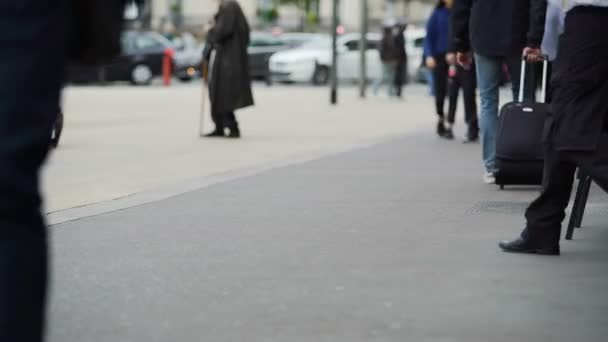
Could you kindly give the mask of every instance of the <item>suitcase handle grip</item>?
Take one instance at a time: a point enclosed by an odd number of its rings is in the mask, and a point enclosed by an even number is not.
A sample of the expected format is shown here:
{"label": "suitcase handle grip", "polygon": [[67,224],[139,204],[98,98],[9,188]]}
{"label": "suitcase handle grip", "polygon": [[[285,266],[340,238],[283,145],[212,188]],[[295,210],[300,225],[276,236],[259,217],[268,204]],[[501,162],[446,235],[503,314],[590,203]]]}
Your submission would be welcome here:
{"label": "suitcase handle grip", "polygon": [[[546,103],[546,93],[548,78],[547,71],[548,73],[548,56],[543,55],[539,57],[541,57],[543,64],[542,82],[541,91],[541,98],[542,103]],[[522,58],[520,76],[520,80],[519,93],[518,100],[520,103],[524,101],[524,95],[525,81],[527,61],[527,56],[523,55]]]}

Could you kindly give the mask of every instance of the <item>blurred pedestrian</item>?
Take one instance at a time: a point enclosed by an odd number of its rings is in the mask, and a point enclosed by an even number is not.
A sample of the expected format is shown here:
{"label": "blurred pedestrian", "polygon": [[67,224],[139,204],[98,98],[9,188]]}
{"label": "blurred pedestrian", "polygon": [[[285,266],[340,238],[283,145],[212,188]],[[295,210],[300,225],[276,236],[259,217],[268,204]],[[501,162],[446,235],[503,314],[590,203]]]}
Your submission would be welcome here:
{"label": "blurred pedestrian", "polygon": [[[219,0],[219,10],[215,17],[215,25],[208,35],[207,44],[209,51],[208,55],[209,73],[209,92],[212,116],[215,126],[215,130],[205,136],[209,137],[218,137],[241,138],[241,132],[234,111],[254,104],[251,86],[247,48],[249,44],[250,34],[250,27],[238,2],[234,0]],[[229,129],[228,135],[224,132]]]}
{"label": "blurred pedestrian", "polygon": [[39,172],[49,150],[49,139],[57,114],[68,55],[81,62],[95,62],[99,58],[105,61],[115,58],[120,48],[119,37],[124,9],[122,1],[110,1],[29,0],[25,1],[0,1],[0,39],[3,43],[3,50],[0,56],[0,342],[41,342],[44,336],[46,294],[48,275],[48,258],[47,235],[44,219],[40,211],[41,201]]}
{"label": "blurred pedestrian", "polygon": [[552,116],[548,118],[545,133],[545,162],[542,194],[529,207],[526,212],[526,227],[519,237],[512,241],[500,242],[499,247],[508,252],[560,255],[559,243],[562,222],[566,215],[565,210],[569,204],[576,168],[579,167],[597,183],[604,191],[608,192],[608,76],[608,36],[605,32],[608,19],[608,0],[569,0],[565,22],[565,31],[560,38],[553,79],[554,95],[552,106]]}
{"label": "blurred pedestrian", "polygon": [[[561,0],[548,0],[547,5],[547,10],[545,28],[544,34],[541,46],[542,53],[548,57],[548,69],[547,73],[549,78],[551,78],[554,62],[557,56],[558,45],[559,41],[559,36],[563,31],[565,13],[561,7]],[[546,92],[546,102],[550,103],[552,100],[552,88],[550,82],[548,82]]]}
{"label": "blurred pedestrian", "polygon": [[394,43],[396,54],[396,63],[394,83],[395,95],[400,98],[402,97],[402,91],[403,85],[408,83],[408,79],[407,64],[408,58],[406,50],[405,32],[407,25],[404,20],[403,22],[397,24],[393,29]]}
{"label": "blurred pedestrian", "polygon": [[456,60],[456,56],[454,52],[449,52],[446,56],[446,61],[449,67],[448,76],[448,98],[449,100],[446,133],[445,131],[444,138],[453,140],[454,136],[452,130],[455,121],[455,117],[458,105],[458,99],[460,90],[462,88],[465,113],[465,122],[467,125],[467,130],[463,142],[470,143],[478,141],[479,129],[478,123],[476,95],[476,76],[474,68],[465,68],[459,65]]}
{"label": "blurred pedestrian", "polygon": [[397,62],[398,59],[395,44],[392,25],[384,25],[381,43],[379,49],[382,66],[382,76],[376,80],[373,90],[375,95],[378,95],[380,90],[383,86],[387,87],[388,96],[391,97],[395,95],[395,90],[394,86]]}
{"label": "blurred pedestrian", "polygon": [[[546,10],[546,0],[486,0],[482,2],[471,0],[456,0],[453,12],[454,48],[458,53],[457,58],[460,64],[467,68],[472,67],[473,58],[471,50],[475,53],[475,63],[477,75],[477,83],[480,91],[481,105],[479,120],[482,142],[482,153],[485,172],[483,176],[484,183],[495,183],[496,161],[496,141],[498,121],[499,89],[503,63],[507,63],[512,83],[513,99],[516,99],[519,89],[522,52],[529,57],[530,62],[538,59],[544,29]],[[533,99],[535,87],[528,87],[525,98],[529,100]]]}
{"label": "blurred pedestrian", "polygon": [[424,44],[424,53],[426,57],[425,63],[428,69],[432,71],[435,97],[435,107],[438,120],[436,131],[440,137],[444,137],[447,133],[450,137],[452,128],[450,123],[445,120],[445,116],[444,107],[447,94],[448,66],[446,60],[446,56],[448,49],[450,10],[452,4],[452,0],[439,0],[436,6],[427,22],[426,30],[427,32]]}

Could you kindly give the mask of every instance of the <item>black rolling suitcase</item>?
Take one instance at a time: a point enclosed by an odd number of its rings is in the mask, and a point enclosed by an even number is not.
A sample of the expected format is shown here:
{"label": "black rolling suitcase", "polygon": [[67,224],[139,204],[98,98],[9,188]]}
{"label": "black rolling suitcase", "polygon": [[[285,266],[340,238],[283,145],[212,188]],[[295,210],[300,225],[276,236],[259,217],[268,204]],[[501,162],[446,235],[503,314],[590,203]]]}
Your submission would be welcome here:
{"label": "black rolling suitcase", "polygon": [[542,86],[541,95],[542,103],[534,103],[523,100],[527,61],[523,58],[522,63],[519,96],[519,101],[506,104],[501,110],[497,135],[496,158],[496,184],[503,189],[507,185],[538,185],[542,183],[544,161],[543,134],[546,118],[550,114],[549,107],[546,103],[547,71],[548,63],[545,57],[543,63]]}

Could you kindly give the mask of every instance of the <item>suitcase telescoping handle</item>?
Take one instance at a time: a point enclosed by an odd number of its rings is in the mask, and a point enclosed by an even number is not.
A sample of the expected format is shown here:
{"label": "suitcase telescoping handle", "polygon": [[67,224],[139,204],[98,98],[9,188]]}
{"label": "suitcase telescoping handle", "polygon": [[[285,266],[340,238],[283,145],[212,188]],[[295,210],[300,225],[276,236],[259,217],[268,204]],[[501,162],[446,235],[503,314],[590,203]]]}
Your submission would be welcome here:
{"label": "suitcase telescoping handle", "polygon": [[[548,56],[541,56],[543,63],[542,83],[541,90],[541,99],[542,103],[546,103],[546,93],[548,77],[547,73],[548,71]],[[527,56],[523,56],[521,64],[520,80],[519,93],[518,100],[520,103],[524,101],[524,95],[525,81],[527,61]]]}

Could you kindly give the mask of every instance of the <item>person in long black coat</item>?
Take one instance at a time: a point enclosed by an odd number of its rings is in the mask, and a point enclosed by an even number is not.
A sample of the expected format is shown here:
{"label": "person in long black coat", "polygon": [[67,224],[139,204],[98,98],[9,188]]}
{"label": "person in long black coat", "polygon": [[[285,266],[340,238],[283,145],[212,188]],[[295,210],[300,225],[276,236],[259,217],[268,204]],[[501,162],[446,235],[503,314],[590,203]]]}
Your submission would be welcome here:
{"label": "person in long black coat", "polygon": [[516,240],[504,241],[499,244],[502,249],[509,252],[532,253],[555,255],[560,253],[559,242],[562,222],[566,215],[565,210],[569,204],[576,168],[580,168],[596,182],[604,191],[608,192],[608,76],[608,35],[603,34],[608,17],[608,0],[598,0],[592,5],[582,1],[573,1],[569,3],[574,7],[567,12],[565,23],[565,32],[561,35],[552,83],[554,94],[552,105],[552,113],[545,126],[545,167],[542,193],[530,206],[526,212],[526,228]]}
{"label": "person in long black coat", "polygon": [[225,137],[225,129],[229,130],[229,137],[236,138],[240,137],[240,129],[234,111],[254,104],[252,92],[247,49],[250,37],[250,27],[239,4],[233,0],[222,0],[216,18],[215,25],[209,33],[207,41],[211,50],[208,55],[210,68],[209,73],[209,92],[212,116],[216,127],[214,131],[206,136],[211,137]]}

